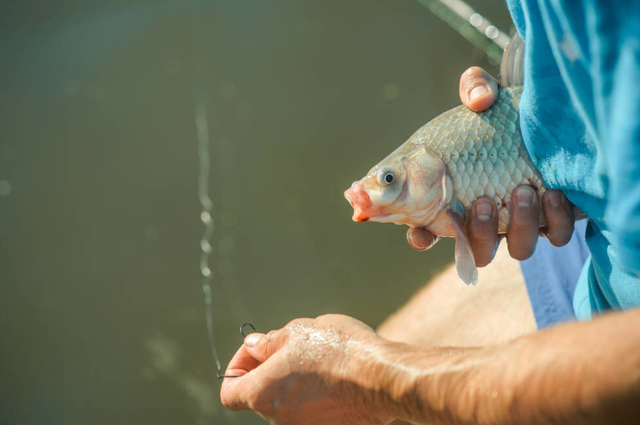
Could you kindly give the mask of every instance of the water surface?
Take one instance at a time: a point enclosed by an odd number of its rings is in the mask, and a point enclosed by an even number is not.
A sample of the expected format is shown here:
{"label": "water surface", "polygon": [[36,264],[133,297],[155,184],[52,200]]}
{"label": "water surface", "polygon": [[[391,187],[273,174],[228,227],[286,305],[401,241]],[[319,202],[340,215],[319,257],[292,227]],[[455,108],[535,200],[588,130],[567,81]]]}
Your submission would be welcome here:
{"label": "water surface", "polygon": [[[404,227],[352,223],[350,209],[341,192],[430,118],[458,103],[458,77],[469,66],[476,64],[496,71],[468,42],[416,1],[204,1],[196,14],[190,1],[50,1],[1,2],[0,13],[0,182],[0,325],[2,352],[0,367],[0,424],[259,424],[253,413],[229,413],[218,403],[219,384],[206,337],[198,260],[202,228],[197,193],[198,164],[194,120],[194,83],[210,106],[212,169],[209,181],[216,225],[211,262],[219,352],[225,364],[242,341],[236,330],[240,323],[251,320],[261,331],[279,327],[296,317],[313,317],[328,312],[350,314],[376,327],[453,257],[452,243],[442,243],[427,253],[413,252],[406,243]],[[473,2],[498,25],[509,31],[508,16],[501,1]]]}

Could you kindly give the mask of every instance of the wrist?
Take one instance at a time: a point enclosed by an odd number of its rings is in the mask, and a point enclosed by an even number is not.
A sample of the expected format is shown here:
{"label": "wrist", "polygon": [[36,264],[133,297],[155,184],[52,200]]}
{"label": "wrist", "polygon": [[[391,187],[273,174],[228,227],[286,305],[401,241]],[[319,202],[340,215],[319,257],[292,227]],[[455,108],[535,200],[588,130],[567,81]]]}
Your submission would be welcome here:
{"label": "wrist", "polygon": [[453,421],[465,424],[465,417],[469,418],[469,423],[474,423],[475,414],[481,398],[492,395],[486,394],[486,388],[479,390],[474,387],[479,378],[478,369],[471,364],[470,358],[478,348],[455,348],[419,347],[393,342],[381,338],[376,343],[371,345],[368,350],[361,350],[357,361],[359,366],[353,368],[354,377],[369,395],[371,407],[377,411],[378,417],[388,419],[399,419],[416,423],[449,423]]}
{"label": "wrist", "polygon": [[362,391],[369,408],[379,419],[388,421],[399,419],[422,423],[427,418],[433,423],[435,418],[450,415],[445,404],[440,403],[444,389],[448,391],[447,379],[442,379],[442,373],[437,371],[446,371],[457,362],[460,355],[469,350],[465,349],[449,349],[417,347],[390,341],[380,337],[365,343],[360,342],[358,349],[353,351],[356,355],[350,359],[348,380],[355,382]]}
{"label": "wrist", "polygon": [[394,370],[398,365],[393,364],[393,343],[375,335],[375,337],[354,341],[345,370],[345,382],[353,383],[361,401],[365,406],[365,410],[371,413],[380,423],[387,423],[398,417],[396,413],[397,408],[394,399],[394,391],[395,379],[393,378]]}

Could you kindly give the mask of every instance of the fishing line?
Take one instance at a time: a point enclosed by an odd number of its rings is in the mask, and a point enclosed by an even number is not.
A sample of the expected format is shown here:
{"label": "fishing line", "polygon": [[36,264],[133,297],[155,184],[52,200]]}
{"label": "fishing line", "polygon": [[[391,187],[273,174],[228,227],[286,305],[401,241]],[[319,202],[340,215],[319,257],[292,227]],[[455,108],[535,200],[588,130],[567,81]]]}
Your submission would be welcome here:
{"label": "fishing line", "polygon": [[[197,132],[197,149],[199,162],[198,185],[198,196],[201,207],[200,218],[205,227],[200,242],[201,251],[200,258],[200,269],[202,276],[201,286],[205,296],[206,314],[206,321],[209,343],[217,368],[216,374],[218,378],[228,378],[239,377],[236,375],[223,375],[222,366],[215,340],[213,296],[213,292],[211,284],[213,273],[209,265],[210,256],[212,251],[211,242],[215,228],[215,222],[212,214],[214,205],[209,193],[209,187],[208,183],[211,167],[211,155],[209,150],[210,140],[207,116],[207,103],[203,96],[196,93],[195,116],[195,124]],[[245,338],[244,328],[249,325],[255,332],[255,328],[250,322],[245,322],[240,327],[240,334]]]}
{"label": "fishing line", "polygon": [[200,271],[202,275],[202,288],[205,297],[207,330],[210,346],[217,368],[217,377],[221,377],[222,366],[216,346],[213,319],[213,292],[211,286],[212,272],[209,266],[209,261],[212,248],[210,243],[215,227],[215,222],[212,215],[213,207],[213,201],[209,196],[208,181],[210,173],[211,156],[209,150],[210,139],[209,134],[209,127],[207,117],[207,105],[202,96],[196,93],[195,120],[199,164],[198,183],[198,196],[201,207],[200,218],[205,227],[200,242],[201,251],[200,258]]}
{"label": "fishing line", "polygon": [[[213,216],[214,204],[212,199],[209,195],[209,180],[211,172],[212,155],[209,148],[211,143],[209,120],[209,111],[205,88],[202,77],[202,68],[200,61],[196,59],[196,69],[194,73],[194,97],[195,101],[194,120],[196,130],[197,152],[199,164],[197,185],[198,197],[201,208],[200,219],[204,225],[204,230],[200,239],[200,257],[199,266],[202,277],[201,286],[204,294],[206,310],[205,310],[207,331],[210,348],[217,368],[216,374],[218,378],[234,378],[238,375],[225,375],[217,348],[215,336],[213,296],[212,282],[213,274],[210,264],[212,248],[211,243],[215,228],[215,221]],[[193,54],[198,55],[202,50],[199,45],[202,38],[199,30],[199,20],[192,25],[191,39]],[[191,0],[191,11],[197,20],[202,10],[200,0]],[[255,328],[250,322],[245,322],[240,327],[240,334],[245,338],[244,328],[249,325],[255,332]]]}

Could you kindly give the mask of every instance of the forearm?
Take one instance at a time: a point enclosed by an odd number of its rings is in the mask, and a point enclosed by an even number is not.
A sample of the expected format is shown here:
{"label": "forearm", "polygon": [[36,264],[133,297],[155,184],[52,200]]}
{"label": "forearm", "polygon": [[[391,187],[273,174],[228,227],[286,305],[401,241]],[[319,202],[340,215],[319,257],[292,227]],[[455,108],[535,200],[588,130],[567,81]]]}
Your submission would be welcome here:
{"label": "forearm", "polygon": [[381,400],[392,416],[418,423],[542,424],[554,423],[589,424],[636,423],[638,404],[640,397],[640,309],[631,312],[611,314],[586,323],[572,323],[527,336],[506,344],[486,348],[457,351],[446,349],[426,349],[388,342],[376,357],[368,360],[374,366],[370,369],[385,388],[377,393],[385,395]]}
{"label": "forearm", "polygon": [[438,346],[475,347],[506,342],[526,334],[536,331],[536,325],[519,262],[510,257],[506,244],[502,243],[490,265],[479,269],[479,284],[475,287],[468,287],[460,282],[453,264],[430,281],[405,305],[382,324],[378,329],[378,334],[389,340],[419,346]]}

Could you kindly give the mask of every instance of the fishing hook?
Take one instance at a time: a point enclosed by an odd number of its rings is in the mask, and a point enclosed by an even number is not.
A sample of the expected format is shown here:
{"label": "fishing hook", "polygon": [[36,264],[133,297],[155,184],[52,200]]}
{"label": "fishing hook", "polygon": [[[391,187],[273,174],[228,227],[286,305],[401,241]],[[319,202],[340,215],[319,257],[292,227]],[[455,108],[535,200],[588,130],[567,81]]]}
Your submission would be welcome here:
{"label": "fishing hook", "polygon": [[256,332],[256,330],[254,326],[250,323],[248,322],[246,322],[242,324],[240,328],[240,332],[243,337],[245,337],[248,335],[245,335],[244,331],[244,327],[248,325],[249,326],[251,327],[254,332]]}
{"label": "fishing hook", "polygon": [[[241,325],[239,330],[244,339],[247,336],[244,332],[244,330],[245,326],[249,326],[256,333],[256,329],[250,322],[246,322]],[[221,374],[219,369],[218,369],[217,374],[218,379],[227,378],[234,378],[241,377],[238,375],[231,375]]]}

